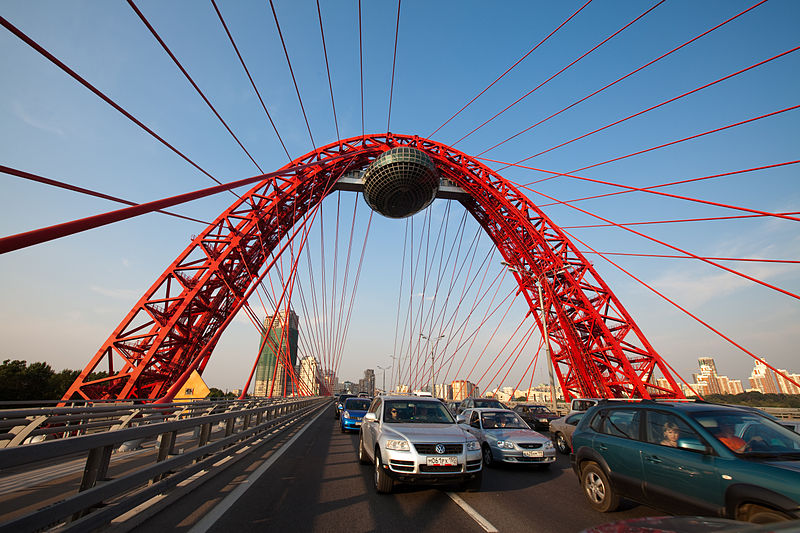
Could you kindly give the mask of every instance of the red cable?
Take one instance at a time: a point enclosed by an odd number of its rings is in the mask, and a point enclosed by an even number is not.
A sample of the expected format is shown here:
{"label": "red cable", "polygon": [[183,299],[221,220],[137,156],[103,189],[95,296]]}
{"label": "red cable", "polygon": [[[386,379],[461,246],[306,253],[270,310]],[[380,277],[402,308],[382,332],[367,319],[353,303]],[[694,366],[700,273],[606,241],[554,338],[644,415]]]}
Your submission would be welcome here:
{"label": "red cable", "polygon": [[341,139],[338,126],[337,114],[335,107],[335,103],[332,86],[332,82],[329,65],[326,45],[325,41],[321,11],[319,0],[316,0],[321,36],[323,47],[325,61],[331,99],[334,120],[337,137],[337,141]]}
{"label": "red cable", "polygon": [[567,110],[638,72],[708,34],[753,9],[766,2],[766,0],[760,0],[760,1],[743,11],[695,37],[664,54],[612,82],[588,95],[574,102],[568,106],[525,129],[478,154],[479,156],[524,133],[563,112]]}
{"label": "red cable", "polygon": [[784,56],[794,52],[800,50],[800,46],[796,47],[745,68],[675,97],[623,118],[584,134],[528,157],[519,161],[520,162],[526,161],[544,154],[556,149],[604,130],[667,104],[731,78]]}
{"label": "red cable", "polygon": [[579,57],[567,65],[547,79],[502,110],[450,145],[454,146],[487,124],[507,111],[518,103],[523,100],[584,58],[617,35],[641,19],[667,0],[661,0],[621,28],[609,36]]}
{"label": "red cable", "polygon": [[199,95],[233,138],[246,154],[259,171],[263,173],[263,169],[258,164],[236,135],[234,133],[212,104],[179,61],[136,5],[133,0],[127,0],[130,6],[173,61]]}
{"label": "red cable", "polygon": [[[576,173],[630,157],[638,155],[683,142],[721,131],[758,120],[769,117],[800,108],[800,105],[796,105],[773,112],[765,114],[704,132],[639,151],[590,165],[571,171],[571,173]],[[531,183],[536,183],[559,177],[555,175]],[[769,167],[759,167],[762,168],[771,168]]]}
{"label": "red cable", "polygon": [[[51,179],[2,165],[0,165],[0,172],[10,175],[55,187],[61,188],[75,192],[104,199],[131,206],[135,206],[140,204],[95,191]],[[207,225],[211,224],[205,221],[159,209],[154,211],[159,213]]]}
{"label": "red cable", "polygon": [[583,213],[611,224],[624,230],[630,232],[679,252],[746,279],[794,298],[800,299],[800,296],[747,275],[705,258],[698,256],[687,251],[654,238],[632,229],[615,223],[605,218],[587,211],[565,202],[561,202],[554,198],[537,191],[534,192],[559,203]]}
{"label": "red cable", "polygon": [[235,42],[220,11],[217,6],[215,0],[211,0],[213,6],[224,29],[248,78],[277,137],[288,158],[292,159],[278,130],[251,75]]}
{"label": "red cable", "polygon": [[[725,220],[752,218],[761,218],[767,215],[737,215],[739,216],[715,217],[709,217],[689,219],[681,219],[654,221],[621,223],[621,225],[627,226],[636,225],[644,225],[663,224],[676,223]],[[560,226],[565,229],[583,229],[588,228],[611,227],[611,224],[598,224],[594,225],[564,226]],[[783,215],[800,215],[800,212],[788,212],[779,214]]]}
{"label": "red cable", "polygon": [[293,82],[305,122],[311,141],[313,147],[316,151],[316,147],[302,100],[293,70],[289,56],[278,20],[275,8],[274,7],[273,0],[269,0],[271,8],[282,45]]}
{"label": "red cable", "polygon": [[7,29],[58,67],[130,120],[187,162],[212,180],[221,185],[222,183],[209,173],[141,122],[98,89],[54,56],[9,22],[4,17],[0,16],[0,23]]}
{"label": "red cable", "polygon": [[401,4],[401,0],[398,0],[397,17],[396,26],[396,30],[394,46],[394,51],[392,69],[390,88],[389,101],[388,113],[387,122],[387,132],[391,131],[390,130],[390,123],[392,104],[393,90],[393,86],[395,74],[396,58],[397,47],[399,31],[400,12]]}
{"label": "red cable", "polygon": [[599,255],[605,260],[658,296],[689,316],[705,327],[713,332],[731,344],[763,364],[795,385],[800,387],[800,385],[783,373],[777,370],[765,361],[737,343],[701,319],[684,308],[622,267],[595,250],[590,246],[573,235],[566,232],[570,237]]}
{"label": "red cable", "polygon": [[359,36],[359,54],[360,76],[361,107],[361,114],[362,136],[366,135],[365,134],[364,105],[364,94],[363,71],[363,54],[362,31],[361,0],[358,0],[358,14]]}
{"label": "red cable", "polygon": [[[677,195],[651,190],[657,187],[685,183],[718,177],[727,176],[745,172],[777,167],[792,164],[800,163],[800,160],[731,172],[665,184],[642,188],[629,186],[601,180],[573,175],[574,174],[559,173],[559,175],[579,180],[626,189],[626,192],[641,192],[708,205],[752,213],[760,215],[773,217],[800,222],[800,218],[785,215],[746,208],[742,206],[736,206],[724,204],[696,198]],[[533,189],[526,185],[522,185],[509,180],[512,183],[523,189],[525,189],[545,197],[550,199],[550,197]],[[570,204],[571,201],[565,201],[555,200],[550,205]],[[553,172],[531,167],[522,167],[543,172],[555,173]],[[619,224],[612,224],[619,227]]]}
{"label": "red cable", "polygon": [[[796,264],[800,264],[800,260],[784,260],[774,259],[752,258],[709,257],[704,257],[704,259],[719,261],[757,262],[764,263]],[[672,255],[648,254],[625,253],[619,252],[602,252],[601,254],[613,256],[613,255],[622,256],[644,257],[661,258],[688,259],[694,259],[686,256]],[[583,251],[584,254],[597,252]]]}
{"label": "red cable", "polygon": [[476,100],[526,58],[542,44],[546,41],[589,4],[593,0],[589,0],[584,4],[568,18],[564,21],[549,34],[518,60],[502,74],[460,109],[429,135],[426,137],[430,138],[446,125]]}

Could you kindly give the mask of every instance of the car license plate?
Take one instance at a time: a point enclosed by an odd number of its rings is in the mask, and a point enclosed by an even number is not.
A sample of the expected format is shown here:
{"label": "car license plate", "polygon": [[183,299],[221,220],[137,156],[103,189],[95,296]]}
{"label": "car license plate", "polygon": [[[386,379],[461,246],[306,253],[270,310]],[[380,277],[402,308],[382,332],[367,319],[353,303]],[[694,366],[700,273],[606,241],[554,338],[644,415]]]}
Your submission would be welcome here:
{"label": "car license plate", "polygon": [[457,457],[448,456],[446,457],[427,457],[426,461],[428,466],[457,466]]}
{"label": "car license plate", "polygon": [[526,457],[543,457],[543,451],[537,450],[534,451],[528,450],[524,451],[523,452],[523,456]]}

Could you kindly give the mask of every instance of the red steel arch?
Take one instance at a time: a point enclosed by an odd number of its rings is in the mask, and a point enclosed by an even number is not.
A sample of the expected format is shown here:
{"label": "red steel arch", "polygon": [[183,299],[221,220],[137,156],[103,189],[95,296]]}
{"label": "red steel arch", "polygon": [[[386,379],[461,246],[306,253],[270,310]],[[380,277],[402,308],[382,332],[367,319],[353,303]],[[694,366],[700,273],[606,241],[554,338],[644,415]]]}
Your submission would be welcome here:
{"label": "red steel arch", "polygon": [[[546,327],[551,344],[551,358],[566,399],[578,396],[647,398],[683,396],[667,366],[641,332],[621,303],[563,231],[509,182],[478,161],[448,146],[424,138],[389,134],[354,137],[324,146],[284,166],[285,175],[265,179],[237,200],[187,247],[142,297],[106,341],[66,393],[63,400],[92,399],[162,398],[181,386],[192,369],[203,370],[222,332],[258,283],[256,277],[267,272],[283,238],[297,234],[297,225],[333,188],[343,173],[364,168],[387,149],[402,145],[420,148],[430,156],[441,175],[468,192],[460,201],[485,230],[512,269],[523,295],[543,334]],[[89,382],[89,373],[107,369],[109,377]],[[536,283],[541,282],[543,311]]]}

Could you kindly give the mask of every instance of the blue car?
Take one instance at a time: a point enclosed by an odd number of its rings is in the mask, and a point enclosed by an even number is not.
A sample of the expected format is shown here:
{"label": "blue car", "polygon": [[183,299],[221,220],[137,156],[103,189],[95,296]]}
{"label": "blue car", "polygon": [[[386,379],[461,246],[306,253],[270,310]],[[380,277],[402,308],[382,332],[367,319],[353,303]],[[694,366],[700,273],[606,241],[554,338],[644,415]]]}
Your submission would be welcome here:
{"label": "blue car", "polygon": [[354,397],[345,399],[340,418],[340,429],[344,433],[350,430],[359,430],[361,425],[363,416],[367,411],[372,401],[372,398]]}

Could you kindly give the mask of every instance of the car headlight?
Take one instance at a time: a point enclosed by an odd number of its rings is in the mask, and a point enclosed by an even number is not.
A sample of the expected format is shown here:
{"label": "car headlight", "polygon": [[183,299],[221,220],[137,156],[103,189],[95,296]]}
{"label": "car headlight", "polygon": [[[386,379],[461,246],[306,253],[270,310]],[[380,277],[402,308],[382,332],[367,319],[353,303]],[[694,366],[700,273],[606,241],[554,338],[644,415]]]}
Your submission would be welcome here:
{"label": "car headlight", "polygon": [[480,443],[476,440],[471,440],[467,441],[466,446],[467,450],[473,451],[481,449],[480,448]]}
{"label": "car headlight", "polygon": [[544,449],[553,449],[553,447],[554,447],[552,442],[548,440],[548,441],[545,442],[543,446]]}
{"label": "car headlight", "polygon": [[390,450],[409,451],[410,449],[409,442],[405,440],[386,440],[386,449]]}
{"label": "car headlight", "polygon": [[510,449],[514,449],[514,444],[511,442],[498,440],[496,445],[500,448]]}
{"label": "car headlight", "polygon": [[342,415],[343,417],[344,418],[349,419],[350,417],[350,415],[348,411],[343,411]]}
{"label": "car headlight", "polygon": [[547,423],[548,421],[549,420],[545,418],[541,418],[537,420],[542,423]]}

